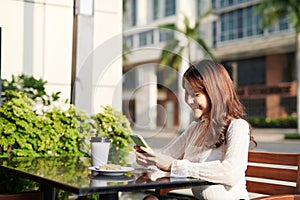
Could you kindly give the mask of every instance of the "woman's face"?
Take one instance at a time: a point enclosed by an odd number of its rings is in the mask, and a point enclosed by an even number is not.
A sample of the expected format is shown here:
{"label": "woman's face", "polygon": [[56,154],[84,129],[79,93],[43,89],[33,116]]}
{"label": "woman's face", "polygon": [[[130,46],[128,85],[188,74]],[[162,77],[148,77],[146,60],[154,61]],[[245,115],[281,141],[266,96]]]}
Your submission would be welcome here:
{"label": "woman's face", "polygon": [[190,107],[193,111],[194,119],[201,119],[203,115],[209,112],[210,108],[210,102],[208,97],[205,93],[201,92],[194,91],[193,89],[188,82],[185,82],[185,101]]}

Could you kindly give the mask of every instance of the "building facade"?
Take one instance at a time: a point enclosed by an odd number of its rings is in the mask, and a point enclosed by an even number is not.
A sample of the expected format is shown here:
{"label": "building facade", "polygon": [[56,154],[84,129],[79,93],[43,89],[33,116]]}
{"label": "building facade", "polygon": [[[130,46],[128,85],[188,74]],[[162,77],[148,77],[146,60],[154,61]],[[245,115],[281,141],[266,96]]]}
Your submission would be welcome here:
{"label": "building facade", "polygon": [[[158,64],[161,50],[169,39],[181,37],[178,33],[170,31],[163,31],[157,28],[159,24],[173,23],[182,28],[182,15],[187,16],[192,22],[209,9],[213,9],[214,17],[210,20],[202,22],[199,32],[216,57],[227,69],[237,87],[240,97],[246,108],[249,117],[267,117],[274,118],[295,115],[297,111],[296,107],[297,91],[295,55],[296,49],[296,33],[287,20],[283,19],[272,28],[264,29],[260,26],[261,17],[255,10],[256,5],[261,2],[257,0],[165,0],[161,1],[155,0],[127,0],[126,5],[130,14],[124,16],[125,24],[124,41],[127,46],[128,57],[123,67],[123,72],[125,76],[123,87],[123,104],[129,105],[125,111],[135,124],[138,116],[137,110],[139,106],[136,102],[137,96],[127,94],[137,88],[137,73],[126,73],[138,69],[142,66],[151,65],[156,74],[157,86],[156,126],[175,126],[180,124],[178,105],[180,101],[178,93],[179,87],[176,81],[171,84],[166,83],[169,76],[175,72],[168,70],[161,70]],[[192,49],[191,61],[203,60],[203,50],[196,45]]]}

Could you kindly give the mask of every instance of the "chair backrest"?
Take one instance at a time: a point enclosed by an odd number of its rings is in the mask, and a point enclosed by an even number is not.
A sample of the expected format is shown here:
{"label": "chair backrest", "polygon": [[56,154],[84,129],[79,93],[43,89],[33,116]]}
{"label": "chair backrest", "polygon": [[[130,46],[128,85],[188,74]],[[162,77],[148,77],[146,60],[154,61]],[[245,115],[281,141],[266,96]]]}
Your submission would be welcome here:
{"label": "chair backrest", "polygon": [[31,191],[33,192],[27,192],[12,194],[0,194],[0,200],[41,200],[45,199],[43,197],[43,192],[35,191]]}
{"label": "chair backrest", "polygon": [[299,170],[300,162],[300,154],[285,153],[269,152],[249,152],[248,157],[248,167],[246,172],[247,182],[247,188],[248,192],[271,195],[288,194],[300,194],[300,168]]}

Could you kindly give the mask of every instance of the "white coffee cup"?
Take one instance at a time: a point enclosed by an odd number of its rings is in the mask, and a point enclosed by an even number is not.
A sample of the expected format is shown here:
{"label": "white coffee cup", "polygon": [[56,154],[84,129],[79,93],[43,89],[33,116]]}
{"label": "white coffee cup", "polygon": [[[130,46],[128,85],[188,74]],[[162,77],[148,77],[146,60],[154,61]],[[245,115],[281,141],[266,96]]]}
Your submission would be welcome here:
{"label": "white coffee cup", "polygon": [[105,137],[92,137],[90,141],[91,143],[91,149],[92,165],[95,166],[100,166],[105,165],[107,164],[109,152],[111,140],[109,138]]}

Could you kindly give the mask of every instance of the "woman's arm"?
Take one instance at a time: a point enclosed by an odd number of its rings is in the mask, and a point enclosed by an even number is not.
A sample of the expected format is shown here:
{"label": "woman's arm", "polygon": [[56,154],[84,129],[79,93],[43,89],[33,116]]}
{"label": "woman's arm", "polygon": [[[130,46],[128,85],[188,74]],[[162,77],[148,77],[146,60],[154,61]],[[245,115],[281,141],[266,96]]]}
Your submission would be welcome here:
{"label": "woman's arm", "polygon": [[150,147],[139,147],[135,146],[136,154],[136,162],[141,165],[146,167],[148,166],[155,165],[160,169],[164,171],[169,171],[171,170],[171,166],[174,160],[177,159],[182,159],[182,158],[184,154],[186,145],[194,129],[197,124],[196,123],[192,123],[187,129],[184,133],[183,133],[166,147],[162,150],[158,152],[153,151]]}
{"label": "woman's arm", "polygon": [[182,159],[186,149],[186,145],[187,146],[192,135],[198,125],[198,123],[196,122],[192,122],[186,130],[179,136],[169,143],[166,147],[159,151],[159,153],[163,154],[168,155],[176,159]]}
{"label": "woman's arm", "polygon": [[245,171],[247,167],[248,153],[250,137],[249,134],[249,124],[245,120],[241,119],[236,119],[238,120],[233,120],[228,129],[227,134],[227,138],[226,143],[227,147],[224,158],[223,160],[219,160],[211,161],[200,163],[193,163],[187,160],[175,160],[172,164],[171,172],[171,176],[191,177],[198,178],[212,182],[224,184],[229,185],[233,185],[245,175]]}

